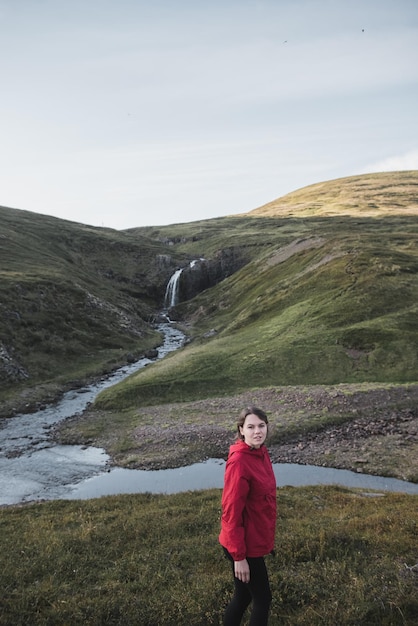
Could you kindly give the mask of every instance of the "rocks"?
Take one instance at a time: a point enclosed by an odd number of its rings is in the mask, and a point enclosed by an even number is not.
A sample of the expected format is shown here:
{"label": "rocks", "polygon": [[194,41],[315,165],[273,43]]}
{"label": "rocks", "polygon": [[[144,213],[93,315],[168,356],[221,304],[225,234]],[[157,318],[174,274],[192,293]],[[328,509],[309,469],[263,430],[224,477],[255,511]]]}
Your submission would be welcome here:
{"label": "rocks", "polygon": [[151,349],[147,350],[144,354],[144,357],[150,359],[154,359],[158,358],[158,353],[159,355],[158,349],[154,348],[155,349]]}
{"label": "rocks", "polygon": [[[366,418],[355,419],[340,426],[334,426],[326,428],[319,432],[315,432],[307,433],[302,441],[300,441],[300,434],[297,438],[288,440],[282,446],[283,448],[288,447],[290,451],[304,451],[308,446],[315,447],[320,446],[324,454],[330,454],[336,442],[355,442],[375,436],[396,435],[404,435],[406,439],[412,441],[418,441],[418,437],[414,434],[416,430],[417,417],[411,409],[402,411],[397,412],[392,411],[389,415],[370,421]],[[408,431],[411,423],[411,433]],[[364,460],[357,462],[368,462]]]}
{"label": "rocks", "polygon": [[158,269],[160,270],[164,270],[171,267],[173,262],[171,256],[166,254],[160,254],[156,255],[156,264]]}
{"label": "rocks", "polygon": [[210,338],[216,335],[218,331],[216,329],[212,329],[208,331],[203,335],[203,338]]}
{"label": "rocks", "polygon": [[240,251],[231,248],[218,251],[213,259],[201,259],[184,268],[179,279],[179,301],[181,302],[189,300],[204,290],[214,286],[240,269],[247,262]]}
{"label": "rocks", "polygon": [[[274,387],[254,389],[231,396],[210,398],[189,402],[140,407],[132,427],[132,415],[125,431],[119,422],[117,428],[92,443],[104,447],[115,465],[145,469],[176,467],[203,460],[209,457],[225,458],[235,435],[235,421],[244,406],[258,405],[267,412],[272,432],[267,444],[273,462],[286,462],[348,469],[357,472],[396,477],[418,483],[418,407],[418,385],[402,386],[386,388],[343,384],[336,387],[318,386],[302,387]],[[103,420],[103,413],[93,409],[77,419],[93,424],[96,414],[98,422],[111,424],[113,420]],[[131,446],[122,450],[117,438],[123,437],[125,442],[131,440]],[[351,411],[354,404],[357,412],[354,416]],[[74,433],[78,429],[74,421]]]}
{"label": "rocks", "polygon": [[414,409],[392,409],[371,419],[367,417],[357,418],[339,426],[330,426],[318,432],[307,433],[304,437],[298,436],[270,446],[271,455],[273,462],[287,462],[318,465],[330,467],[349,469],[358,473],[380,474],[414,481],[417,475],[418,465],[418,438],[417,434],[418,414]]}
{"label": "rocks", "polygon": [[0,380],[16,383],[29,378],[29,375],[25,368],[20,365],[17,360],[6,347],[4,344],[0,343]]}
{"label": "rocks", "polygon": [[135,460],[131,455],[129,467],[139,469],[152,469],[183,466],[212,457],[221,458],[225,456],[231,442],[230,432],[221,427],[202,424],[188,424],[181,427],[175,424],[171,427],[166,425],[162,428],[158,426],[138,426],[133,434],[136,443],[135,454]]}

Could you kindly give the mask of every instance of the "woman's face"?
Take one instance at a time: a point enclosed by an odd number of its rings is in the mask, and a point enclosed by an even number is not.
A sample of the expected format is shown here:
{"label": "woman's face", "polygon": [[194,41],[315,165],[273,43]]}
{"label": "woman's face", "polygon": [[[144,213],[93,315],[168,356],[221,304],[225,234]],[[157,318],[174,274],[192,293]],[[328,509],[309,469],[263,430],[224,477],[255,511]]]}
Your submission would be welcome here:
{"label": "woman's face", "polygon": [[267,425],[262,419],[252,413],[246,416],[244,423],[242,427],[240,427],[240,432],[243,437],[246,444],[254,448],[259,448],[264,442],[266,438],[267,434]]}

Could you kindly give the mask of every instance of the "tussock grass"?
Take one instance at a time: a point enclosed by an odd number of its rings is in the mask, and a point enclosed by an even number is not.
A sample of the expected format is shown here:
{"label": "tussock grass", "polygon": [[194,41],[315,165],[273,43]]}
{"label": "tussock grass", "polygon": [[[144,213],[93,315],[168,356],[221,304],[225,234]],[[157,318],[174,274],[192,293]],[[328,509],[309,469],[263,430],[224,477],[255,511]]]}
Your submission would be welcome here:
{"label": "tussock grass", "polygon": [[[0,624],[31,625],[143,625],[154,626],[188,624],[204,626],[221,623],[221,616],[232,590],[229,565],[222,555],[217,541],[220,511],[220,490],[210,490],[167,496],[145,494],[107,497],[88,501],[60,501],[0,509],[0,547],[2,555],[0,613]],[[416,543],[418,511],[418,497],[398,494],[373,495],[336,487],[286,488],[278,490],[277,556],[268,558],[273,594],[271,624],[310,626],[413,625],[418,619],[417,575],[405,567],[414,565],[418,559]]]}

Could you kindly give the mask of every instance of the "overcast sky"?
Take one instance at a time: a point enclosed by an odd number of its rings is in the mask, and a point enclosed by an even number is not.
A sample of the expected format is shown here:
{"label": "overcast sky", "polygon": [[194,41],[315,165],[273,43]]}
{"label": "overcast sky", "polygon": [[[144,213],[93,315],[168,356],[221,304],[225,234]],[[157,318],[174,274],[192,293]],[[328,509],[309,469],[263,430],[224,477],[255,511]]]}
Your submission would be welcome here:
{"label": "overcast sky", "polygon": [[248,211],[306,185],[346,176],[383,170],[418,169],[418,0],[0,0],[0,205],[29,210],[79,222],[118,229],[193,221]]}

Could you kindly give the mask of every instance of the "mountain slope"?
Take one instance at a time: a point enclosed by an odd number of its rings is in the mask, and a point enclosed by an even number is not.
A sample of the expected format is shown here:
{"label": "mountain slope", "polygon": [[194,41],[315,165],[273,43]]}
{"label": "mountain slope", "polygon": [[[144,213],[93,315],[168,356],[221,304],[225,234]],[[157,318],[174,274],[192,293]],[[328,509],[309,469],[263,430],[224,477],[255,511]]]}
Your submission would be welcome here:
{"label": "mountain slope", "polygon": [[161,254],[166,252],[165,247],[144,237],[133,237],[129,234],[108,229],[96,228],[33,213],[0,207],[0,382],[3,389],[14,389],[18,386],[31,386],[54,380],[67,381],[87,374],[98,373],[125,361],[128,353],[137,353],[159,342],[159,337],[149,324],[161,295],[161,290],[172,270],[165,267],[165,278],[158,265]]}
{"label": "mountain slope", "polygon": [[298,190],[256,209],[246,214],[254,217],[269,216],[278,217],[284,215],[289,216],[294,215],[298,217],[309,216],[338,216],[346,215],[354,217],[382,217],[386,215],[417,215],[418,180],[416,171],[403,171],[361,175],[337,179],[330,181],[314,184]]}
{"label": "mountain slope", "polygon": [[418,172],[401,172],[348,178],[306,187],[245,215],[158,227],[138,228],[123,232],[93,227],[12,209],[0,208],[0,379],[3,395],[48,382],[66,382],[122,364],[130,352],[137,354],[160,341],[149,321],[162,305],[165,287],[172,272],[198,258],[240,261],[225,273],[225,279],[175,308],[171,315],[183,324],[192,341],[181,350],[104,393],[97,402],[103,406],[118,407],[165,401],[208,397],[266,385],[368,381],[406,382],[418,380],[418,254],[417,250]]}
{"label": "mountain slope", "polygon": [[[260,386],[370,381],[403,382],[418,380],[418,222],[418,172],[375,175],[344,179],[340,191],[338,181],[331,181],[329,190],[326,183],[304,191],[304,206],[300,207],[300,191],[269,205],[267,218],[265,208],[237,218],[235,234],[247,228],[248,236],[239,238],[250,259],[242,269],[215,287],[178,306],[177,313],[189,327],[194,341],[180,352],[136,375],[100,396],[97,406],[106,407],[208,397]],[[335,207],[335,196],[342,198],[350,186],[353,192],[342,204],[341,215]],[[178,245],[191,251],[192,225],[185,225],[191,240]],[[377,188],[386,190],[388,195],[381,199],[375,193]],[[376,198],[373,216],[369,216],[371,196]],[[382,215],[378,211],[378,201],[383,204]],[[319,214],[308,215],[308,207]],[[167,232],[164,226],[159,231],[159,236]],[[355,195],[354,190],[360,186],[361,194]],[[217,239],[222,240],[224,233],[220,230]]]}

